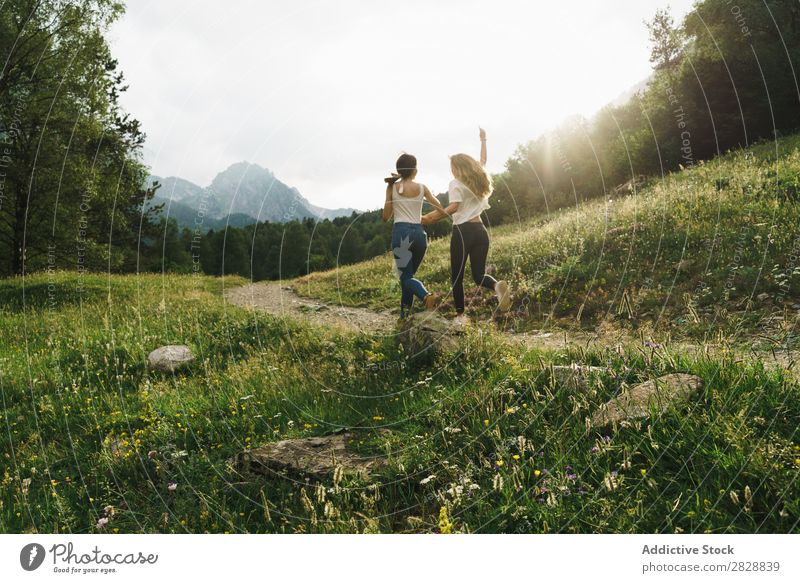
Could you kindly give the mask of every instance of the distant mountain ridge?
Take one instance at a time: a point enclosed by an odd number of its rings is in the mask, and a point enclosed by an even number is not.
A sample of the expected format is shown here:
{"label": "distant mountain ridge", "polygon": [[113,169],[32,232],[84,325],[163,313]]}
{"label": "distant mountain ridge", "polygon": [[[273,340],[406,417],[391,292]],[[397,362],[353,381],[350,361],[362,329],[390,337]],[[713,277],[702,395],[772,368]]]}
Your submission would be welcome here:
{"label": "distant mountain ridge", "polygon": [[325,209],[314,205],[304,198],[296,188],[287,185],[275,177],[271,171],[256,164],[247,162],[238,162],[216,175],[209,186],[205,188],[179,177],[165,177],[151,176],[149,180],[150,186],[158,181],[160,185],[150,205],[165,204],[161,214],[175,218],[180,227],[194,228],[199,224],[208,229],[215,229],[267,221],[280,223],[309,218],[321,220],[350,215],[357,210],[351,208]]}

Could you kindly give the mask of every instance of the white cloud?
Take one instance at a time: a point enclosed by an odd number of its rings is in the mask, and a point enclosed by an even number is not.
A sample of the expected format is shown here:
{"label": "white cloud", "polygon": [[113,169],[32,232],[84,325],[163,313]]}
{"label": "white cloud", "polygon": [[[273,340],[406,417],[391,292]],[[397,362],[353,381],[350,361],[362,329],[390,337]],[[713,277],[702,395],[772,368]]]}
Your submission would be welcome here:
{"label": "white cloud", "polygon": [[[319,206],[373,208],[381,206],[382,179],[401,150],[414,152],[420,160],[420,179],[437,191],[446,187],[448,176],[447,155],[460,151],[477,152],[477,127],[480,122],[489,132],[490,170],[499,170],[518,144],[533,138],[573,112],[589,114],[649,74],[647,34],[642,21],[665,3],[653,0],[562,1],[545,5],[528,1],[466,2],[462,0],[389,2],[361,0],[331,2],[230,0],[223,5],[179,0],[164,2],[138,0],[112,31],[113,49],[131,87],[123,100],[128,111],[141,120],[148,135],[147,158],[155,174],[181,176],[203,185],[230,164],[245,159],[268,167]],[[688,11],[692,0],[671,1],[677,17]]]}

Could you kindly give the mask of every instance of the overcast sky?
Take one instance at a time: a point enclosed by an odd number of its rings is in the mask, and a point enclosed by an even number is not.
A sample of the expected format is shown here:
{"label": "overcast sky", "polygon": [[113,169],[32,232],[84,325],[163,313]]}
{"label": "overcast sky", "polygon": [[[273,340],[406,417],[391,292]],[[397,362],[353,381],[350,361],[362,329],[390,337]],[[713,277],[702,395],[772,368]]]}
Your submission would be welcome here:
{"label": "overcast sky", "polygon": [[[478,124],[488,130],[489,170],[500,171],[517,145],[536,137],[572,113],[591,114],[650,74],[648,37],[642,21],[667,4],[667,0],[563,0],[543,3],[530,0],[405,0],[399,3],[376,0],[302,1],[231,0],[219,2],[136,0],[111,31],[112,45],[130,88],[122,100],[128,112],[141,121],[148,136],[145,155],[154,175],[182,177],[204,186],[232,163],[244,160],[268,167],[284,182],[299,189],[313,203],[327,207],[377,208],[383,204],[383,179],[403,150],[419,157],[419,179],[436,192],[444,191],[450,178],[448,155],[463,151],[478,156]],[[678,20],[691,8],[692,0],[670,0],[673,14]]]}

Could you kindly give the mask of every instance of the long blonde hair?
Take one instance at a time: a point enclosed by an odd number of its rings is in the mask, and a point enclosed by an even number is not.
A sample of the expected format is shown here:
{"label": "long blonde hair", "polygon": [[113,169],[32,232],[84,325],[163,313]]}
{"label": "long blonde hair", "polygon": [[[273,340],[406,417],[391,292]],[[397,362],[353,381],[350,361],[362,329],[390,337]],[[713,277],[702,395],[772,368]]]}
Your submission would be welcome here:
{"label": "long blonde hair", "polygon": [[486,198],[491,195],[493,188],[491,178],[483,167],[479,162],[467,154],[459,153],[450,157],[455,177],[472,191],[476,196]]}

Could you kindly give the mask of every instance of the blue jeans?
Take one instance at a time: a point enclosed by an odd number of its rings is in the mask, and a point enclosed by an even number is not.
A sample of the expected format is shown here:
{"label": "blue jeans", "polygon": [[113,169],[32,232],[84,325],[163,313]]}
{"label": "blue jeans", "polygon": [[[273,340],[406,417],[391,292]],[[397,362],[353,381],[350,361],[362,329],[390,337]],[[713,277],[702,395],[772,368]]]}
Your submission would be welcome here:
{"label": "blue jeans", "polygon": [[415,278],[414,276],[422,261],[427,248],[427,235],[420,224],[399,222],[394,224],[392,234],[392,246],[401,284],[402,293],[401,302],[401,318],[410,312],[415,296],[421,299],[425,298],[429,293],[421,281]]}

